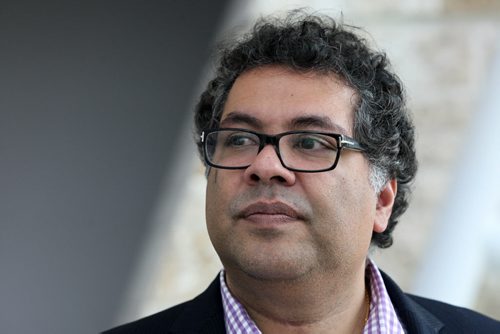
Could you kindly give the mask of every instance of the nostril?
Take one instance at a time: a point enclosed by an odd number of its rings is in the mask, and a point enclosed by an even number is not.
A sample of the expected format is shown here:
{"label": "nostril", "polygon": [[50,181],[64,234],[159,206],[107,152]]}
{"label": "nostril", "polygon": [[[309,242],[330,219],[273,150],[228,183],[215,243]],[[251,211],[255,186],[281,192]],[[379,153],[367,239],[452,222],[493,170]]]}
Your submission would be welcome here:
{"label": "nostril", "polygon": [[287,182],[285,178],[281,176],[278,175],[271,178],[272,179],[276,180],[281,183],[285,183]]}
{"label": "nostril", "polygon": [[[282,176],[277,175],[272,177],[271,176],[270,180],[274,180],[278,182],[279,183],[285,183],[288,181]],[[255,182],[259,182],[261,179],[262,178],[257,175],[258,174],[252,173],[250,176],[251,181]]]}

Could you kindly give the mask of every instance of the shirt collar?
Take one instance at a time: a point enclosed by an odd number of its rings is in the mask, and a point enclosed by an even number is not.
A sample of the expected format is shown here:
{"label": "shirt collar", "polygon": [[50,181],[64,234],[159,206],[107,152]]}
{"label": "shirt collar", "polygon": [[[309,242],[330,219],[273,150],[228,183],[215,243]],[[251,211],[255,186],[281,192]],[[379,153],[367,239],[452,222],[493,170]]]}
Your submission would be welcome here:
{"label": "shirt collar", "polygon": [[[381,334],[386,333],[403,334],[404,332],[402,325],[398,318],[385,286],[383,279],[379,270],[374,261],[368,258],[365,274],[370,283],[370,313],[362,334]],[[224,270],[221,270],[219,277],[220,281],[226,331],[229,334],[263,334],[248,314],[243,305],[232,295],[227,286],[225,280]]]}
{"label": "shirt collar", "polygon": [[229,334],[261,334],[261,332],[253,320],[252,320],[243,306],[230,292],[225,282],[224,270],[221,270],[219,277],[220,279],[220,283],[223,306],[226,331]]}
{"label": "shirt collar", "polygon": [[368,258],[365,273],[365,277],[369,278],[370,286],[370,314],[362,334],[381,334],[385,333],[398,334],[404,334],[402,324],[398,318],[386,288],[380,272],[374,261]]}

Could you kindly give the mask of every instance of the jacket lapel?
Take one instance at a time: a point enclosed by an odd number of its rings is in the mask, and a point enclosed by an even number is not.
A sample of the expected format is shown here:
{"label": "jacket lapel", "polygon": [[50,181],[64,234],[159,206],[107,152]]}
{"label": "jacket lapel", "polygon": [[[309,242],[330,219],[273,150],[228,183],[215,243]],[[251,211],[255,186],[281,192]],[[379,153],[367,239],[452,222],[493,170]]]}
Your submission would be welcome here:
{"label": "jacket lapel", "polygon": [[397,284],[387,275],[383,272],[381,272],[386,288],[400,320],[402,322],[406,332],[418,334],[432,334],[439,333],[440,330],[444,328],[443,323],[432,314],[419,304],[413,300],[401,290]]}
{"label": "jacket lapel", "polygon": [[226,332],[225,327],[219,279],[218,276],[216,278],[205,291],[190,302],[179,316],[171,328],[171,333],[181,334],[196,333],[219,334]]}

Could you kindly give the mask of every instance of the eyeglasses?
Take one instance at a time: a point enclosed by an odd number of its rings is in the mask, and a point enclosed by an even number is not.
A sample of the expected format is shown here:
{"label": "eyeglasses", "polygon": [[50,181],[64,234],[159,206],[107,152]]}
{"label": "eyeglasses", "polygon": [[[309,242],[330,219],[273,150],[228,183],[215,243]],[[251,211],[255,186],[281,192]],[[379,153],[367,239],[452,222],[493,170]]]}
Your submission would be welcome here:
{"label": "eyeglasses", "polygon": [[364,151],[363,147],[354,139],[341,134],[311,131],[290,131],[271,136],[244,129],[226,128],[204,130],[201,134],[201,141],[203,148],[205,161],[210,166],[225,169],[244,169],[251,165],[261,150],[267,145],[273,145],[277,155],[282,165],[289,170],[299,172],[320,172],[333,170],[338,163],[342,149],[347,149],[355,151]]}

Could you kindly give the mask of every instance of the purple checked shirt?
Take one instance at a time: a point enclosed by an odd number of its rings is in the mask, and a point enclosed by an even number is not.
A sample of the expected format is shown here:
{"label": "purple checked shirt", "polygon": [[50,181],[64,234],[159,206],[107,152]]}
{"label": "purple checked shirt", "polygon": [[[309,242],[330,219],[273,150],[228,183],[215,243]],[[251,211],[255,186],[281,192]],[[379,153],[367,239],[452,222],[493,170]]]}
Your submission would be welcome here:
{"label": "purple checked shirt", "polygon": [[[404,334],[403,328],[397,316],[393,306],[378,268],[372,260],[368,258],[366,270],[366,274],[369,278],[371,295],[370,312],[368,320],[363,330],[363,334]],[[219,274],[223,304],[226,332],[229,334],[263,334],[248,314],[242,304],[235,299],[229,290],[225,282],[224,275],[224,269]]]}

